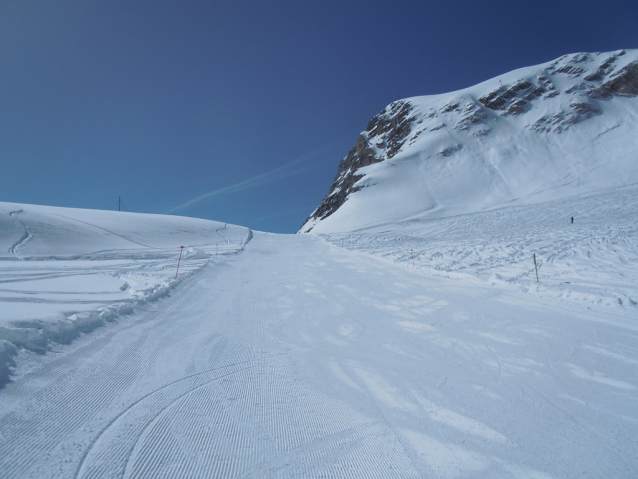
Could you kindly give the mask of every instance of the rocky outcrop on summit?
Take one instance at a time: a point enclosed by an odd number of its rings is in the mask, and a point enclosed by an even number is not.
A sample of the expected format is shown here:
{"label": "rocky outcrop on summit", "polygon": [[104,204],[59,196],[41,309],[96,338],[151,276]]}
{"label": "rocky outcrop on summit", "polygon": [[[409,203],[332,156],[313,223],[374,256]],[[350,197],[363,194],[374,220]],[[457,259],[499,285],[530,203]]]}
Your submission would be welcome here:
{"label": "rocky outcrop on summit", "polygon": [[[346,209],[354,223],[364,219],[351,217],[360,208],[361,198],[371,198],[369,191],[400,175],[403,169],[384,170],[384,165],[398,167],[404,159],[418,160],[415,170],[401,177],[401,182],[413,184],[419,177],[423,181],[423,208],[434,208],[457,200],[464,205],[517,197],[519,191],[529,194],[543,190],[542,180],[561,185],[577,171],[587,172],[587,162],[580,161],[575,169],[564,164],[564,145],[573,141],[580,145],[591,135],[591,141],[622,126],[624,121],[612,117],[626,111],[629,118],[638,118],[635,99],[638,95],[638,50],[622,50],[609,53],[582,53],[565,55],[552,62],[511,72],[467,89],[447,94],[411,98],[394,102],[373,118],[358,138],[355,146],[341,162],[330,192],[302,226],[300,232],[310,232],[337,212],[355,195],[360,200]],[[479,188],[467,170],[482,177],[485,184]],[[391,214],[385,203],[377,208]],[[365,216],[374,222],[375,215],[367,211]],[[396,211],[408,211],[402,205],[396,205]],[[540,181],[533,176],[542,174],[547,177]],[[522,181],[525,176],[532,176],[532,181]],[[396,200],[400,195],[393,191],[392,198]],[[572,181],[583,182],[583,175]],[[549,160],[552,166],[541,166]]]}
{"label": "rocky outcrop on summit", "polygon": [[[543,74],[520,80],[511,86],[502,86],[478,99],[484,106],[504,116],[511,115],[520,115],[529,111],[536,100],[548,99],[561,95],[574,95],[580,97],[577,101],[573,101],[553,114],[543,116],[526,126],[537,132],[562,132],[574,125],[603,112],[596,104],[596,100],[607,99],[614,95],[630,97],[638,95],[638,62],[633,62],[615,72],[618,59],[626,54],[624,50],[607,57],[592,74],[587,67],[599,54],[585,54],[567,55],[558,59],[546,68]],[[566,76],[571,80],[581,80],[562,92],[557,89],[550,77],[556,77],[556,82],[560,83],[560,76]]]}

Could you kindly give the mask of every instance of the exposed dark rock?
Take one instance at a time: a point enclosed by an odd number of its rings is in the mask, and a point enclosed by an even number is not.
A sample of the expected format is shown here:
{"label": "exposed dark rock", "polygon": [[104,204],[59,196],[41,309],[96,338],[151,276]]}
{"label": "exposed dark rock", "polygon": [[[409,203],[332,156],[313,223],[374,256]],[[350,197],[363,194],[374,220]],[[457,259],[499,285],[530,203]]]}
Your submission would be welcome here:
{"label": "exposed dark rock", "polygon": [[455,127],[455,129],[462,131],[467,131],[473,126],[484,122],[489,116],[483,109],[479,104],[473,103],[469,103],[464,109],[462,113],[463,115],[462,119],[459,121]]}
{"label": "exposed dark rock", "polygon": [[528,102],[522,99],[518,99],[510,105],[505,114],[514,115],[518,115],[523,113],[529,110],[531,106]]}
{"label": "exposed dark rock", "polygon": [[[566,112],[561,112],[550,116],[548,115],[543,116],[531,125],[530,124],[529,128],[540,133],[549,132],[553,130],[560,132],[564,129],[560,124],[566,117]],[[556,127],[556,125],[560,125]]]}
{"label": "exposed dark rock", "polygon": [[446,105],[441,109],[441,112],[446,113],[448,113],[457,110],[459,106],[459,103],[457,103],[453,102]]}
{"label": "exposed dark rock", "polygon": [[478,137],[487,135],[492,131],[491,128],[487,127],[483,127],[473,132],[474,136]]}
{"label": "exposed dark rock", "polygon": [[560,133],[568,129],[572,126],[594,116],[602,113],[602,110],[598,107],[589,103],[570,103],[572,110],[559,112],[553,115],[547,115],[540,118],[533,124],[528,126],[531,129],[538,132],[552,132]]}
{"label": "exposed dark rock", "polygon": [[531,102],[531,101],[539,97],[544,94],[547,90],[542,86],[538,86],[538,87],[531,89],[525,94],[524,99]]}
{"label": "exposed dark rock", "polygon": [[556,89],[553,83],[549,77],[542,75],[537,77],[538,83],[543,86],[546,90],[550,91],[551,90],[556,90]]}
{"label": "exposed dark rock", "polygon": [[436,114],[436,110],[432,109],[430,109],[424,116],[425,119],[429,119],[433,118],[437,116]]}
{"label": "exposed dark rock", "polygon": [[543,90],[538,93],[539,95],[543,95],[543,98],[551,98],[556,96],[559,94],[555,86],[550,78],[546,76],[542,75],[537,78],[539,84],[538,88]]}
{"label": "exposed dark rock", "polygon": [[444,157],[448,157],[459,151],[463,148],[463,144],[457,144],[452,146],[451,146],[442,150],[439,154]]}
{"label": "exposed dark rock", "polygon": [[601,114],[602,110],[598,107],[589,103],[577,102],[579,103],[571,103],[570,105],[576,113],[585,119],[587,119],[595,115]]}
{"label": "exposed dark rock", "polygon": [[366,129],[369,139],[378,138],[376,144],[379,149],[386,149],[386,158],[392,158],[400,150],[411,131],[411,124],[414,118],[409,115],[413,111],[410,102],[398,101],[393,103],[370,121]]}
{"label": "exposed dark rock", "polygon": [[566,90],[565,89],[565,93],[572,93],[578,91],[586,90],[589,86],[588,84],[584,83],[579,83]]}
{"label": "exposed dark rock", "polygon": [[586,80],[592,82],[599,82],[603,80],[604,78],[604,73],[602,73],[599,69],[598,71],[583,78]]}
{"label": "exposed dark rock", "polygon": [[[323,219],[329,216],[344,204],[350,194],[359,190],[354,184],[364,176],[356,172],[361,168],[394,157],[403,146],[412,131],[412,124],[414,120],[412,104],[405,101],[397,101],[390,105],[369,122],[363,134],[358,137],[357,144],[339,164],[338,171],[332,186],[328,194],[313,213],[304,223],[312,219]],[[374,145],[378,149],[378,153],[370,146]],[[418,133],[413,137],[413,141],[417,137]]]}
{"label": "exposed dark rock", "polygon": [[611,56],[602,63],[601,64],[598,71],[604,75],[607,75],[612,72],[615,67],[615,63],[618,57],[624,55],[624,51],[623,51],[619,53],[619,54]]}
{"label": "exposed dark rock", "polygon": [[596,99],[606,99],[614,95],[626,97],[633,97],[638,96],[638,62],[633,62],[628,65],[617,72],[607,81],[597,88],[593,89],[589,92],[589,97]]}
{"label": "exposed dark rock", "polygon": [[582,68],[569,64],[568,64],[556,70],[555,69],[555,73],[561,73],[569,75],[571,77],[576,77],[580,75],[586,71]]}
{"label": "exposed dark rock", "polygon": [[528,110],[532,106],[527,103],[540,96],[548,90],[542,86],[536,86],[528,80],[521,80],[509,88],[502,86],[496,90],[480,98],[479,101],[486,107],[492,110],[501,111],[506,115],[513,115],[520,114]]}
{"label": "exposed dark rock", "polygon": [[572,60],[575,63],[579,63],[588,62],[592,60],[591,55],[587,53],[579,53],[574,56]]}
{"label": "exposed dark rock", "polygon": [[324,198],[319,206],[304,223],[312,219],[324,219],[330,215],[344,204],[349,194],[359,189],[353,185],[364,176],[355,173],[358,168],[372,164],[381,161],[375,155],[364,136],[360,134],[356,146],[350,150],[349,154],[339,164],[338,171],[328,195]]}
{"label": "exposed dark rock", "polygon": [[418,130],[412,137],[409,141],[410,143],[408,144],[412,145],[418,138],[423,132],[423,130]]}
{"label": "exposed dark rock", "polygon": [[[585,77],[584,79],[590,82],[601,83],[613,72],[616,66],[615,65],[617,58],[625,54],[624,50],[611,56],[601,63],[597,71]],[[603,90],[595,89],[590,91],[590,95],[594,98],[609,98],[612,94],[609,90],[601,89]]]}
{"label": "exposed dark rock", "polygon": [[500,110],[507,103],[507,99],[505,98],[503,94],[507,89],[501,86],[501,87],[478,99],[485,106],[490,109],[495,110]]}
{"label": "exposed dark rock", "polygon": [[[482,136],[489,134],[498,123],[498,116],[506,117],[520,115],[527,119],[535,111],[545,112],[548,105],[556,108],[555,113],[544,115],[525,127],[540,133],[545,132],[560,133],[602,112],[595,100],[607,99],[614,96],[629,97],[638,96],[638,61],[621,68],[618,59],[626,53],[622,51],[614,54],[584,54],[566,55],[553,62],[535,75],[523,78],[513,84],[503,85],[475,100],[473,96],[455,97],[450,96],[445,105],[431,103],[425,112],[418,113],[409,101],[397,101],[390,105],[370,121],[354,147],[339,165],[339,169],[329,193],[308,220],[320,220],[329,216],[345,203],[350,194],[361,189],[361,185],[355,186],[363,177],[360,168],[392,158],[405,148],[414,144],[426,134],[448,127],[454,135],[461,135],[454,143],[438,152],[441,157],[450,157],[463,148],[461,141],[469,145],[474,144],[461,139],[462,135],[472,135],[483,142]],[[559,75],[567,75],[571,78],[569,87],[564,91],[560,88],[565,78]],[[564,101],[544,101],[561,95]],[[543,103],[543,107],[537,110],[536,105]],[[601,62],[596,70],[595,62]]]}
{"label": "exposed dark rock", "polygon": [[522,80],[518,82],[508,91],[508,96],[513,98],[515,96],[520,92],[524,90],[530,89],[533,85],[527,80]]}

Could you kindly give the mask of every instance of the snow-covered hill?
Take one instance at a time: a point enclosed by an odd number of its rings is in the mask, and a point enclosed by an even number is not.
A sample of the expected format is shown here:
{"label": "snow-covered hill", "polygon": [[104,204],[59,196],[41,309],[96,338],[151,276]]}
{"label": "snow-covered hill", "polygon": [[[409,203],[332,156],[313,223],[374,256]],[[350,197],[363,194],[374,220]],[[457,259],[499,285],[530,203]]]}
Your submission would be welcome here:
{"label": "snow-covered hill", "polygon": [[[8,378],[8,365],[18,346],[34,351],[45,351],[50,340],[66,343],[80,334],[165,294],[185,277],[200,269],[217,256],[239,252],[253,234],[246,228],[205,220],[171,216],[77,209],[6,203],[0,202],[0,385]],[[175,278],[180,251],[180,246],[184,246],[179,272],[180,276]]]}
{"label": "snow-covered hill", "polygon": [[[65,345],[51,344],[47,355],[23,351],[16,359],[13,381],[0,390],[0,471],[3,479],[43,478],[289,478],[397,478],[634,479],[638,472],[638,324],[631,310],[586,307],[458,277],[431,278],[412,267],[332,245],[315,235],[276,235],[257,232],[241,253],[221,257],[187,278],[167,296]],[[159,218],[137,216],[137,224],[151,234],[132,236],[136,228],[92,221],[97,225],[146,245],[169,224]],[[214,226],[204,221],[189,228],[196,244],[217,239]],[[28,275],[32,261],[1,260]],[[464,248],[465,239],[461,233],[448,239],[449,250]],[[34,233],[41,231],[26,210],[18,216]],[[470,230],[473,234],[498,223],[488,217]],[[32,298],[48,299],[43,286],[34,286]],[[170,225],[185,234],[186,220],[175,218]],[[57,260],[56,272],[78,260]],[[167,237],[157,242],[172,251],[174,242]],[[29,244],[11,242],[22,255]],[[92,223],[88,211],[82,217],[61,213]],[[109,265],[95,260],[95,273]],[[59,237],[75,235],[58,226]],[[129,253],[129,242],[113,237]],[[8,289],[18,289],[21,283],[14,281]]]}
{"label": "snow-covered hill", "polygon": [[[607,191],[525,205],[500,207],[481,212],[435,217],[426,213],[398,221],[360,228],[349,232],[318,235],[338,246],[376,255],[405,265],[430,276],[454,278],[460,281],[526,292],[536,299],[553,299],[590,308],[623,312],[638,317],[638,185]],[[536,257],[539,278],[537,282],[534,263]]]}
{"label": "snow-covered hill", "polygon": [[299,232],[329,233],[351,231],[357,228],[391,222],[414,215],[437,217],[483,210],[506,205],[535,203],[612,189],[638,183],[638,50],[624,50],[610,53],[582,53],[567,55],[549,63],[517,70],[463,90],[447,94],[411,98],[393,103],[372,119],[349,154],[341,163],[330,192],[301,228]]}

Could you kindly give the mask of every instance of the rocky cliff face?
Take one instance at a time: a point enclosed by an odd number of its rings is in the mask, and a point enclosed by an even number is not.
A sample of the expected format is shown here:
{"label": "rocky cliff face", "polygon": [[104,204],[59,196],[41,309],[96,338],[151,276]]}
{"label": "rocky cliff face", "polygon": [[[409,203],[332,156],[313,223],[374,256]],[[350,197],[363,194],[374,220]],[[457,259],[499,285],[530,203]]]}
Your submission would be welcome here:
{"label": "rocky cliff face", "polygon": [[349,198],[367,185],[364,180],[369,166],[417,153],[425,160],[434,158],[449,159],[464,152],[475,154],[490,144],[489,138],[496,132],[514,128],[522,134],[537,136],[536,141],[545,142],[548,135],[559,135],[604,113],[605,105],[615,98],[632,98],[638,96],[638,50],[609,53],[583,53],[567,55],[547,64],[515,71],[471,88],[445,95],[413,98],[394,102],[373,118],[358,138],[356,144],[339,165],[338,172],[328,194],[303,225],[300,232],[310,232],[314,226],[339,210]]}
{"label": "rocky cliff face", "polygon": [[393,157],[401,150],[408,136],[412,131],[412,124],[415,118],[411,114],[414,108],[408,101],[398,101],[393,103],[372,119],[366,128],[359,136],[356,144],[345,158],[340,162],[337,175],[329,192],[320,205],[306,221],[307,222],[313,219],[319,220],[328,217],[344,203],[350,194],[362,188],[354,185],[364,176],[356,172],[361,168]]}

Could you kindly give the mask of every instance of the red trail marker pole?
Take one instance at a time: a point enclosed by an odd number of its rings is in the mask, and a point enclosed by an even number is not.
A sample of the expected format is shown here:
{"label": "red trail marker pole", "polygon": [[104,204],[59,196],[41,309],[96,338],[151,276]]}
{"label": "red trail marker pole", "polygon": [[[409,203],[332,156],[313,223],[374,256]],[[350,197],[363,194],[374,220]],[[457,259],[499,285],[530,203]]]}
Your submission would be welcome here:
{"label": "red trail marker pole", "polygon": [[178,261],[177,269],[175,277],[175,279],[177,279],[179,270],[179,267],[181,260],[183,249],[185,247],[181,246],[180,247],[180,253]]}

